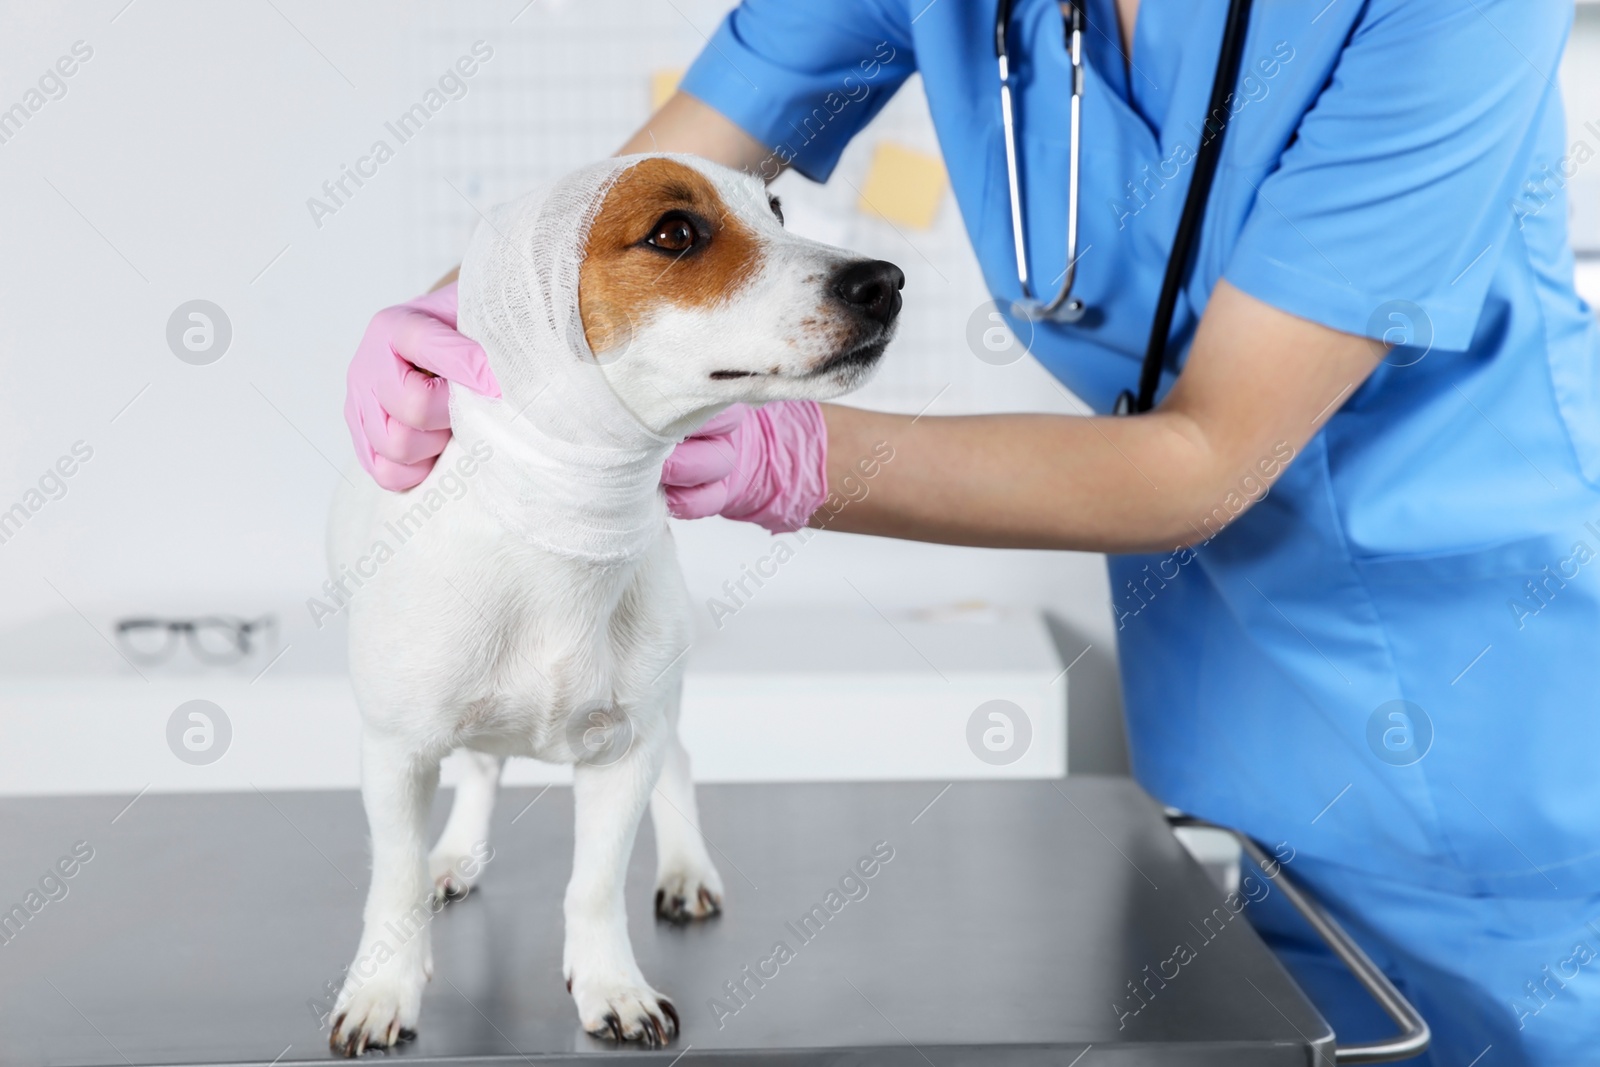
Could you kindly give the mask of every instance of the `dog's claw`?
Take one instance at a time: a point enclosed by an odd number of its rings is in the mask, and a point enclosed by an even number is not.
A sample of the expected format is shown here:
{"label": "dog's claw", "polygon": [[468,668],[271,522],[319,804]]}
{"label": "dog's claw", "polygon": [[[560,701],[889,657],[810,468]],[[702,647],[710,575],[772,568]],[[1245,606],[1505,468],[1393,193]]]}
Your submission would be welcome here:
{"label": "dog's claw", "polygon": [[598,1021],[585,1027],[592,1036],[617,1042],[636,1042],[646,1047],[659,1047],[670,1043],[679,1032],[681,1026],[677,1011],[670,1001],[658,994],[648,993],[642,997],[631,995],[609,1001]]}
{"label": "dog's claw", "polygon": [[704,917],[710,917],[720,914],[720,897],[707,888],[703,886],[697,890],[697,898],[703,910]]}
{"label": "dog's claw", "polygon": [[681,925],[689,922],[690,918],[685,897],[675,894],[669,900],[664,890],[657,889],[655,901],[655,909],[657,917],[668,922]]}
{"label": "dog's claw", "polygon": [[693,905],[686,886],[681,892],[676,891],[670,894],[665,888],[658,888],[655,899],[655,912],[659,919],[678,925],[685,925],[694,921],[712,918],[720,913],[720,895],[703,884],[693,887]]}
{"label": "dog's claw", "polygon": [[435,902],[442,903],[459,901],[469,896],[482,872],[480,862],[473,855],[440,843],[428,857],[428,868],[433,887],[432,891]]}
{"label": "dog's claw", "polygon": [[330,1050],[346,1058],[357,1058],[370,1049],[392,1048],[399,1044],[415,1040],[417,1036],[416,1030],[393,1023],[382,1033],[381,1040],[372,1040],[379,1035],[372,1034],[364,1028],[354,1029],[341,1039],[340,1030],[346,1020],[341,1014],[334,1022],[333,1032],[329,1040]]}
{"label": "dog's claw", "polygon": [[409,1011],[387,998],[366,996],[366,990],[349,999],[354,1001],[332,1016],[328,1045],[334,1054],[349,1058],[359,1057],[369,1050],[390,1049],[401,1043],[415,1039],[416,1031],[411,1024],[415,1014],[414,1007]]}
{"label": "dog's claw", "polygon": [[436,902],[454,903],[464,899],[470,894],[470,886],[461,886],[450,878],[445,878],[436,884],[434,890],[434,897]]}

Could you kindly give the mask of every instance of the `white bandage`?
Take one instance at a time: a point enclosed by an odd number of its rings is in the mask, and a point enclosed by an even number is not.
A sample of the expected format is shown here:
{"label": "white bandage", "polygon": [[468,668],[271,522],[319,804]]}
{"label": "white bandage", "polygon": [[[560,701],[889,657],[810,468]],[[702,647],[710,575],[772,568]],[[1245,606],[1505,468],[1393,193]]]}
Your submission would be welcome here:
{"label": "white bandage", "polygon": [[642,157],[605,160],[567,176],[546,193],[534,193],[495,209],[475,233],[460,270],[458,330],[482,345],[502,391],[502,399],[486,398],[460,386],[449,389],[452,430],[465,446],[484,439],[494,450],[484,466],[475,493],[500,523],[527,542],[558,555],[601,563],[621,562],[641,556],[660,534],[668,515],[659,482],[662,465],[677,441],[653,434],[625,407],[605,379],[586,341],[579,310],[579,270],[593,218],[616,179]]}

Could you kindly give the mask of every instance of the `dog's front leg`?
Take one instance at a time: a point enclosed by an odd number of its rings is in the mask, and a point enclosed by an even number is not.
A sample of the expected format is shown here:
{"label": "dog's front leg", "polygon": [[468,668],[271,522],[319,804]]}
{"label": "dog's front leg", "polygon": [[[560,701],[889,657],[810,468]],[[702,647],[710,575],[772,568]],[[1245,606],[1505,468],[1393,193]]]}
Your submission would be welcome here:
{"label": "dog's front leg", "polygon": [[432,971],[430,936],[432,888],[426,871],[425,825],[438,780],[439,760],[423,756],[403,740],[368,727],[364,732],[362,751],[362,793],[372,841],[373,863],[361,941],[334,1009],[330,1047],[348,1056],[360,1055],[367,1047],[389,1047],[415,1034],[423,988]]}
{"label": "dog's front leg", "polygon": [[660,752],[640,742],[618,761],[602,767],[579,762],[574,769],[575,841],[573,873],[565,897],[565,930],[564,973],[585,1030],[595,1035],[656,1045],[670,1041],[678,1031],[678,1015],[670,1001],[649,986],[636,964],[628,932],[624,893],[626,870],[642,815],[660,770]]}

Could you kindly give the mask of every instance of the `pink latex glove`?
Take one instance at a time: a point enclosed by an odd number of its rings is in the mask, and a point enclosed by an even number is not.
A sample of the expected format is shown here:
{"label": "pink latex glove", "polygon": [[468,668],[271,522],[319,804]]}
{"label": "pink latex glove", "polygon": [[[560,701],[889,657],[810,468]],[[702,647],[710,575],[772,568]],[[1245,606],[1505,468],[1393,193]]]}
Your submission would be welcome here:
{"label": "pink latex glove", "polygon": [[775,402],[756,409],[736,403],[708,422],[699,432],[679,445],[665,463],[662,479],[671,515],[680,518],[697,518],[715,515],[757,523],[775,534],[801,529],[827,496],[826,467],[826,431],[819,405],[810,401]]}
{"label": "pink latex glove", "polygon": [[[456,382],[490,397],[501,394],[481,346],[457,332],[457,285],[452,283],[433,292],[379,312],[370,323],[348,370],[345,414],[360,465],[386,490],[405,490],[423,482],[450,438],[447,382]],[[735,404],[714,418],[668,456],[662,477],[671,513],[680,519],[718,515],[757,523],[774,533],[799,530],[826,498],[826,432],[818,404],[807,402],[776,402],[757,409]]]}
{"label": "pink latex glove", "polygon": [[424,480],[450,438],[447,383],[456,382],[486,396],[501,396],[482,347],[457,332],[457,285],[452,283],[433,292],[377,313],[369,324],[348,370],[345,414],[359,462],[381,487],[391,490],[407,490]]}

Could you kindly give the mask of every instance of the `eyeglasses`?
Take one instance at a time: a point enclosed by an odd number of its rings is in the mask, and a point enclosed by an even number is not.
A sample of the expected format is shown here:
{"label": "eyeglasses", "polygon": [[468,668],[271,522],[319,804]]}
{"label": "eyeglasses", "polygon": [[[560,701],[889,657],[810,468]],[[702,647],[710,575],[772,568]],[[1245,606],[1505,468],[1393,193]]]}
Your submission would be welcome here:
{"label": "eyeglasses", "polygon": [[116,622],[117,640],[130,657],[145,663],[158,663],[169,659],[177,649],[180,635],[186,638],[190,649],[197,659],[210,664],[230,664],[244,659],[265,645],[276,630],[275,618],[269,615],[249,621],[229,616],[209,616],[193,619],[127,618]]}

